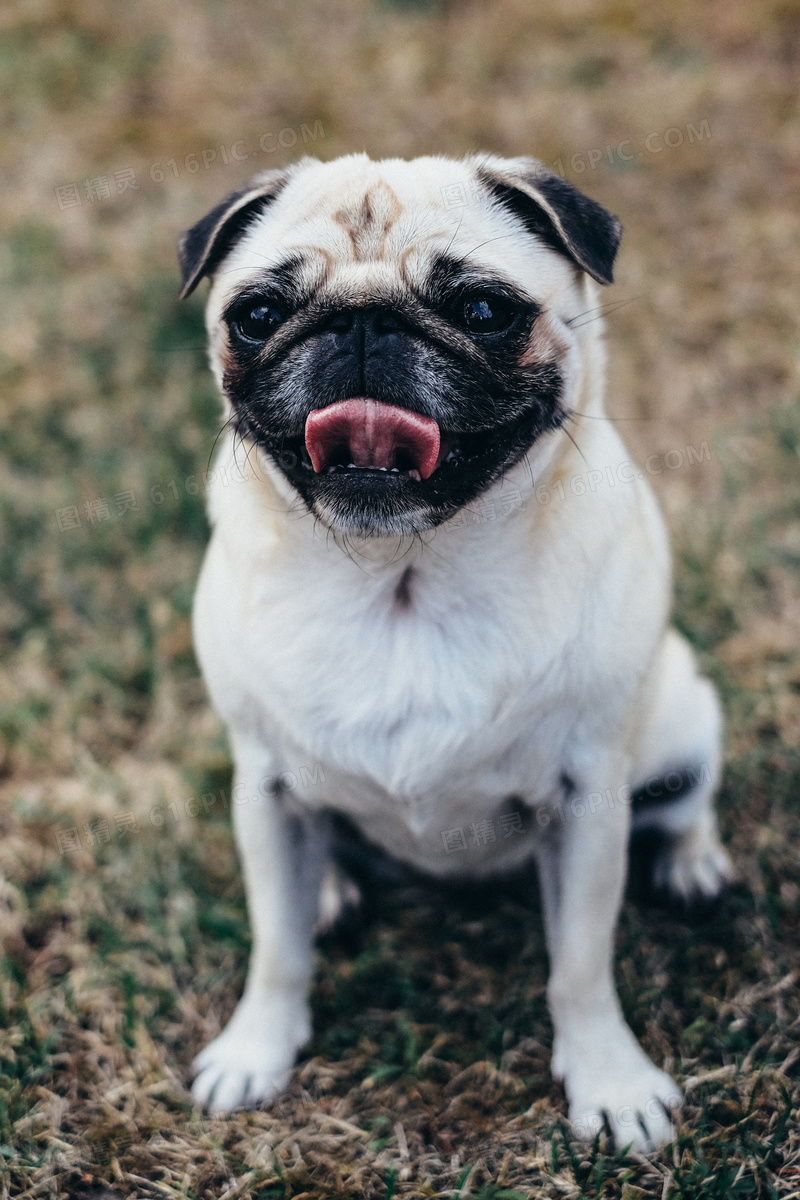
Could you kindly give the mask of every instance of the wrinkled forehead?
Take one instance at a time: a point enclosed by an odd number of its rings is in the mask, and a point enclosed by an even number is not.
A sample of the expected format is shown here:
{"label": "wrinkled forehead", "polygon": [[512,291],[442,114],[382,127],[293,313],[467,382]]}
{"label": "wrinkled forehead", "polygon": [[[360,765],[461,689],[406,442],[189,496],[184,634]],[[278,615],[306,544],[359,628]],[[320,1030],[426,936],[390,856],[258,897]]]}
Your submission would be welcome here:
{"label": "wrinkled forehead", "polygon": [[571,264],[528,233],[518,218],[494,201],[467,164],[431,158],[405,162],[396,159],[377,163],[350,159],[315,165],[297,174],[271,206],[254,220],[218,272],[213,291],[219,307],[290,262],[295,280],[300,277],[303,289],[321,298],[352,297],[359,294],[397,293],[398,282],[415,289],[424,289],[434,265],[444,257],[464,265],[465,278],[477,284],[482,276],[506,281],[538,302],[555,302],[576,292],[576,273]]}

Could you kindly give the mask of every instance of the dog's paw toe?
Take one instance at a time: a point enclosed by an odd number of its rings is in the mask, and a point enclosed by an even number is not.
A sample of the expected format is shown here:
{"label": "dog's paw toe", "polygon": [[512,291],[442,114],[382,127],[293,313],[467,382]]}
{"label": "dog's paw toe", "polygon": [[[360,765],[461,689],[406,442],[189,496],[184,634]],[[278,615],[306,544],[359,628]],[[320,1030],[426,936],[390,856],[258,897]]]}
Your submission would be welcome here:
{"label": "dog's paw toe", "polygon": [[682,1103],[681,1091],[668,1075],[637,1054],[638,1062],[626,1055],[627,1062],[617,1062],[618,1071],[610,1064],[605,1064],[602,1072],[580,1071],[567,1086],[570,1103],[569,1116],[573,1133],[580,1141],[591,1141],[598,1135],[618,1152],[628,1147],[639,1153],[652,1154],[674,1137],[674,1119]]}
{"label": "dog's paw toe", "polygon": [[199,1071],[192,1087],[192,1096],[197,1104],[213,1114],[220,1114],[242,1108],[253,1108],[270,1099],[280,1091],[288,1078],[288,1070],[277,1074],[263,1071],[256,1072],[236,1070],[216,1063],[212,1063]]}
{"label": "dog's paw toe", "polygon": [[651,1092],[646,1100],[620,1104],[611,1102],[598,1107],[590,1107],[573,1112],[570,1108],[570,1125],[575,1136],[582,1141],[591,1141],[599,1134],[602,1140],[609,1142],[614,1150],[621,1151],[626,1148],[642,1154],[653,1154],[674,1138],[673,1117],[677,1103],[675,1096],[662,1098]]}
{"label": "dog's paw toe", "polygon": [[297,1052],[310,1035],[305,1003],[281,997],[242,1002],[225,1030],[196,1057],[192,1066],[196,1076],[191,1090],[194,1101],[214,1114],[245,1107],[255,1107],[277,1095],[285,1086]]}
{"label": "dog's paw toe", "polygon": [[629,893],[638,900],[674,910],[685,916],[702,917],[710,913],[736,880],[736,873],[730,858],[716,837],[688,835],[680,838],[670,837],[661,832],[643,831],[635,835],[631,843],[629,870]]}
{"label": "dog's paw toe", "polygon": [[217,1114],[241,1108],[253,1108],[277,1095],[286,1084],[294,1056],[279,1055],[268,1065],[254,1063],[252,1051],[246,1064],[227,1045],[217,1046],[221,1039],[217,1039],[194,1062],[196,1077],[192,1086],[192,1096],[197,1104],[212,1113]]}
{"label": "dog's paw toe", "polygon": [[318,919],[315,928],[315,935],[322,935],[335,932],[346,924],[347,918],[359,910],[362,900],[361,890],[352,878],[335,863],[331,863],[327,868],[320,887]]}
{"label": "dog's paw toe", "polygon": [[721,845],[710,845],[701,853],[692,853],[690,848],[677,847],[656,860],[653,873],[653,886],[657,895],[661,895],[668,902],[686,911],[704,911],[712,907],[725,893],[735,878],[734,868],[728,855]]}

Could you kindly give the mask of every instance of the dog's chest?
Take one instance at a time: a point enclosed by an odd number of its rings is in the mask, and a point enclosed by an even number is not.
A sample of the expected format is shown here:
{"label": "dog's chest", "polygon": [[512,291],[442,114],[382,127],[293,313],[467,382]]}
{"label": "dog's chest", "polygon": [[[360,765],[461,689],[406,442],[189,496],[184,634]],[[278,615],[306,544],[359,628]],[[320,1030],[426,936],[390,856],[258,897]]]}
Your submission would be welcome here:
{"label": "dog's chest", "polygon": [[316,581],[299,566],[279,584],[268,575],[259,581],[244,617],[248,690],[257,697],[272,732],[296,768],[326,771],[326,792],[341,791],[341,805],[372,812],[378,793],[411,825],[424,826],[441,807],[465,804],[477,812],[500,801],[535,771],[541,778],[557,769],[547,760],[557,754],[554,730],[565,722],[558,708],[560,639],[541,608],[537,614],[519,578],[500,580],[489,570],[453,580],[445,572],[416,567],[409,572],[355,573],[347,569]]}

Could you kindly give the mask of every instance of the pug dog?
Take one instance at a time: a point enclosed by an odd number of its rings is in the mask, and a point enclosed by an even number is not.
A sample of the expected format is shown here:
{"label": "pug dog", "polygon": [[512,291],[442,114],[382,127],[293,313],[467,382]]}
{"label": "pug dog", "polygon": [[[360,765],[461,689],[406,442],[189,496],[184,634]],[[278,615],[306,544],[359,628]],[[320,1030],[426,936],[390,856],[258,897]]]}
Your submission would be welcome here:
{"label": "pug dog", "polygon": [[439,881],[538,874],[549,954],[554,1076],[564,1083],[574,1133],[651,1151],[671,1138],[680,1088],[645,1055],[625,1021],[613,982],[613,947],[632,831],[648,829],[661,838],[652,866],[653,885],[684,903],[715,897],[732,874],[711,803],[720,773],[721,710],[686,641],[669,627],[670,559],[664,523],[650,489],[604,412],[604,350],[598,285],[611,284],[620,221],[534,159],[484,156],[375,161],[355,154],[325,163],[310,159],[258,175],[182,235],[183,297],[209,276],[207,319],[211,363],[227,417],[208,500],[212,531],[193,610],[196,649],[213,702],[228,726],[235,766],[232,810],[254,940],[245,991],[226,1029],[196,1058],[193,1096],[213,1112],[257,1105],[278,1093],[310,1031],[308,1001],[314,932],[353,892],[334,855],[337,832],[350,827],[366,855],[387,856]]}

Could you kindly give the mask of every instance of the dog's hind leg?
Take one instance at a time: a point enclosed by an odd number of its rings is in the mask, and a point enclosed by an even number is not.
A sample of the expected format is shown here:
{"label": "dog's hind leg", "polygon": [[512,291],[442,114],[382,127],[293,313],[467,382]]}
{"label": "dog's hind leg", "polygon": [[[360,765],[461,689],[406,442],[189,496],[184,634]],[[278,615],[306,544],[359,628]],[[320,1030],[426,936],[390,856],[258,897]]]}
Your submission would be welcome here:
{"label": "dog's hind leg", "polygon": [[722,717],[713,684],[698,674],[695,658],[687,642],[672,629],[666,635],[655,668],[649,710],[635,748],[632,781],[632,810],[631,873],[641,889],[687,908],[715,900],[733,877],[733,867],[719,839],[713,801],[721,770]]}

